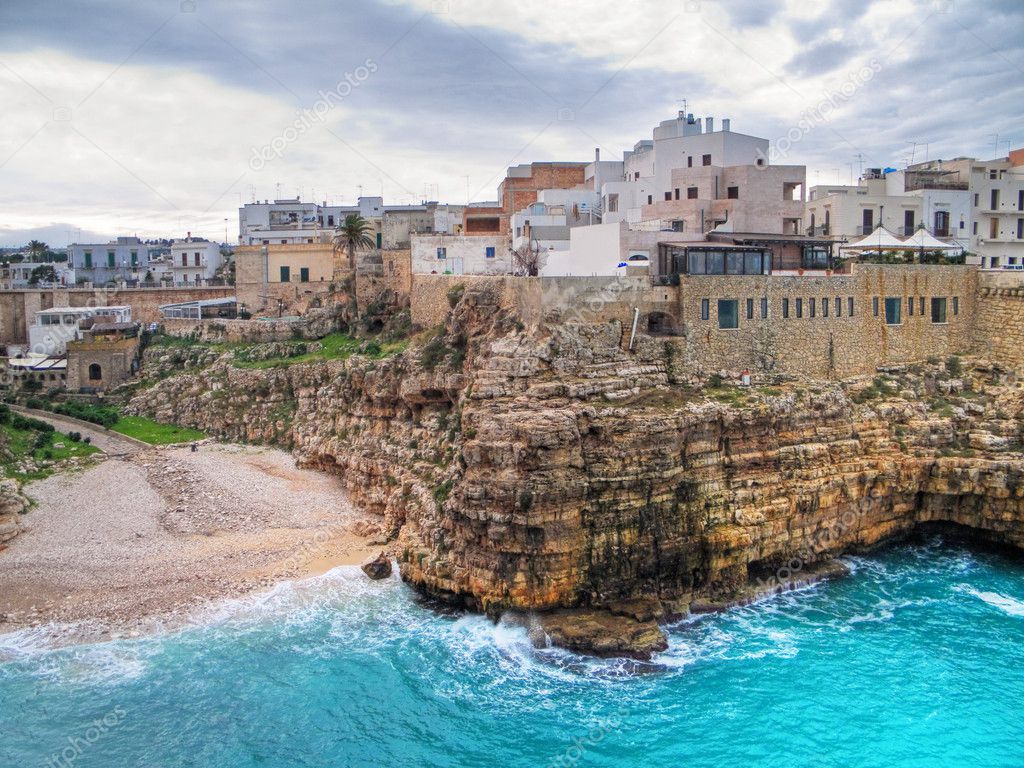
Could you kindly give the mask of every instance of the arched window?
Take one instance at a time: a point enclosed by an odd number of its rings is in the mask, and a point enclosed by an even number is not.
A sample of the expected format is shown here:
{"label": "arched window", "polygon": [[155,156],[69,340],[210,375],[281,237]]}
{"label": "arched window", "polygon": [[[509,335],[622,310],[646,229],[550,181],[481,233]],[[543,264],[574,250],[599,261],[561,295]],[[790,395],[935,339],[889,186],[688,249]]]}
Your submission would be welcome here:
{"label": "arched window", "polygon": [[89,365],[88,376],[90,381],[98,381],[102,380],[102,370],[100,364],[94,363]]}

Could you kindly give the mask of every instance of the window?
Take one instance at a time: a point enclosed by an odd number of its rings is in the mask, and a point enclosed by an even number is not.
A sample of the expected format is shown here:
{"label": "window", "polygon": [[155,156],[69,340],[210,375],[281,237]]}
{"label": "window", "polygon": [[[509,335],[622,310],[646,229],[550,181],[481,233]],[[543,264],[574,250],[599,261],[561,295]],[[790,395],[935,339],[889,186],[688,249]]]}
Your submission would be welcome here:
{"label": "window", "polygon": [[653,197],[652,195],[648,195],[647,198],[647,204],[649,205],[653,204]]}
{"label": "window", "polygon": [[333,227],[334,225],[334,216],[332,215],[328,215],[327,219],[328,223],[328,226]]}
{"label": "window", "polygon": [[868,208],[862,211],[862,226],[863,234],[870,234],[873,230],[873,209]]}
{"label": "window", "polygon": [[954,316],[958,315],[959,311],[959,297],[954,295],[953,300],[953,314]]}
{"label": "window", "polygon": [[972,222],[972,233],[973,235],[977,235],[978,231],[978,223],[979,222],[976,221]]}
{"label": "window", "polygon": [[698,187],[687,187],[687,199],[698,199]]}
{"label": "window", "polygon": [[914,297],[907,297],[908,315],[913,317],[914,313]]}
{"label": "window", "polygon": [[131,266],[138,266],[138,250],[131,250],[130,254]]}
{"label": "window", "polygon": [[485,249],[485,258],[491,259],[495,258],[496,250],[494,246],[486,246]]}
{"label": "window", "polygon": [[922,317],[925,313],[925,296],[921,296],[919,299],[919,312]]}
{"label": "window", "polygon": [[878,317],[879,315],[879,297],[873,297],[872,302],[873,316]]}
{"label": "window", "polygon": [[200,266],[200,261],[201,257],[199,252],[198,254],[198,252],[194,254],[194,266]]}
{"label": "window", "polygon": [[109,269],[115,267],[116,262],[115,255],[114,251],[107,251],[107,265]]}
{"label": "window", "polygon": [[889,325],[901,325],[901,312],[902,300],[898,297],[885,297],[885,322]]}
{"label": "window", "polygon": [[834,303],[835,309],[834,313],[836,317],[842,317],[842,301],[840,297],[835,297]]}
{"label": "window", "polygon": [[88,377],[90,381],[102,381],[102,369],[100,365],[96,363],[89,364],[88,373]]}
{"label": "window", "polygon": [[181,266],[188,266],[188,257],[187,253],[182,253],[181,256]]}
{"label": "window", "polygon": [[701,320],[709,320],[709,299],[701,299]]}
{"label": "window", "polygon": [[[850,318],[854,316],[854,297],[848,297],[847,302],[847,314]],[[876,313],[877,316],[877,310]]]}
{"label": "window", "polygon": [[285,283],[290,281],[290,266],[284,265],[280,267],[280,282]]}
{"label": "window", "polygon": [[693,157],[688,155],[687,160],[687,167],[693,167]]}
{"label": "window", "polygon": [[945,324],[947,321],[947,299],[944,297],[933,297],[931,300],[931,322],[934,324]]}
{"label": "window", "polygon": [[904,235],[912,235],[914,231],[914,210],[906,210],[904,213]]}
{"label": "window", "polygon": [[664,200],[667,201],[671,201],[672,199],[672,192],[668,191],[664,193]]}
{"label": "window", "polygon": [[92,251],[84,251],[84,268],[88,269],[92,268]]}
{"label": "window", "polygon": [[300,282],[305,283],[309,282],[309,267],[300,267]]}
{"label": "window", "polygon": [[382,233],[377,231],[376,236],[376,248],[381,250],[382,246]]}
{"label": "window", "polygon": [[789,298],[782,298],[782,318],[789,318]]}
{"label": "window", "polygon": [[979,193],[974,193],[973,199],[973,203],[974,207],[979,207]]}
{"label": "window", "polygon": [[1016,235],[1017,239],[1024,239],[1024,218],[1017,218],[1017,230]]}
{"label": "window", "polygon": [[720,299],[718,302],[718,327],[721,329],[734,329],[738,328],[738,300],[724,300]]}
{"label": "window", "polygon": [[940,210],[934,212],[934,235],[938,237],[949,237],[949,212]]}
{"label": "window", "polygon": [[673,220],[671,224],[673,232],[684,232],[685,228],[685,220]]}
{"label": "window", "polygon": [[829,317],[830,303],[828,298],[822,298],[821,303],[822,312],[822,316],[825,318]]}
{"label": "window", "polygon": [[702,157],[702,166],[710,166],[712,163],[712,158],[711,154],[703,154]]}
{"label": "window", "polygon": [[738,186],[728,186],[727,189],[727,199],[738,199]]}
{"label": "window", "polygon": [[760,301],[760,315],[761,319],[768,319],[768,301],[767,297],[762,297]]}
{"label": "window", "polygon": [[803,302],[802,298],[797,298],[795,301],[795,313],[797,318],[803,318]]}
{"label": "window", "polygon": [[991,189],[991,204],[990,206],[991,210],[997,210],[999,206],[999,189]]}
{"label": "window", "polygon": [[752,320],[754,315],[754,301],[751,297],[746,300],[746,317],[748,320]]}
{"label": "window", "polygon": [[816,317],[816,300],[813,298],[809,298],[809,317],[812,318]]}
{"label": "window", "polygon": [[446,259],[446,247],[438,247],[436,250],[436,259]]}
{"label": "window", "polygon": [[680,197],[680,189],[675,187],[674,192],[674,199],[679,201]]}

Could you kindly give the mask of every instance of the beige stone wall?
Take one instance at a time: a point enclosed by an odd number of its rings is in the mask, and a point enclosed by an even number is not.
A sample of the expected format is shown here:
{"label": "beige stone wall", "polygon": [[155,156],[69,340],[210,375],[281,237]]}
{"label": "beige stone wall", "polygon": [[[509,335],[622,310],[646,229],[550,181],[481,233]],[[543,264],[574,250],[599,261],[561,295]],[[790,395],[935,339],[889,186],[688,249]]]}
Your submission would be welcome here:
{"label": "beige stone wall", "polygon": [[[412,306],[413,321],[426,328],[443,322],[449,311],[448,293],[455,285],[491,285],[502,294],[501,305],[520,313],[528,327],[539,321],[590,323],[620,322],[624,347],[629,344],[635,311],[639,309],[637,335],[671,332],[687,369],[700,373],[752,370],[827,378],[872,373],[878,366],[967,352],[973,343],[977,282],[973,267],[896,265],[892,266],[856,265],[851,274],[826,276],[682,276],[680,286],[652,286],[647,278],[524,278],[512,277],[413,275]],[[738,329],[719,329],[718,300],[736,300],[740,317]],[[884,298],[900,297],[902,321],[898,326],[885,324]],[[947,323],[931,323],[931,298],[947,298]],[[767,299],[768,317],[761,319],[761,298]],[[789,301],[789,318],[782,317],[782,300]],[[702,319],[702,300],[708,300],[708,319]],[[747,319],[747,299],[753,302],[753,318]],[[914,298],[914,314],[908,313],[908,298]],[[797,299],[802,305],[802,317],[797,318]],[[874,314],[874,298],[878,297],[879,315]],[[849,299],[853,299],[854,313],[849,315]],[[835,304],[837,297],[842,305],[837,315]],[[821,305],[828,299],[827,317]],[[926,309],[921,314],[921,297]]]}
{"label": "beige stone wall", "polygon": [[380,257],[380,263],[369,259],[362,260],[357,269],[355,282],[357,305],[361,312],[385,292],[392,291],[399,307],[404,306],[409,300],[412,286],[411,263],[411,250],[384,250],[372,254]]}
{"label": "beige stone wall", "polygon": [[[681,280],[678,314],[686,340],[686,353],[689,364],[698,371],[731,370],[771,371],[820,377],[842,377],[873,372],[880,365],[905,362],[969,351],[972,342],[976,287],[975,270],[967,267],[857,266],[852,274],[827,277],[768,276],[762,277],[692,276]],[[737,300],[740,317],[738,329],[719,329],[719,300]],[[901,298],[901,325],[885,324],[884,298]],[[931,297],[947,297],[947,323],[933,324],[930,317]],[[768,318],[760,318],[761,298],[768,299]],[[702,300],[708,299],[709,318],[702,319]],[[747,317],[747,299],[753,300],[753,319]],[[789,318],[782,317],[783,300],[789,301]],[[908,298],[914,298],[914,314],[908,312]],[[822,310],[825,299],[830,304],[827,318]],[[853,298],[854,316],[849,315],[849,298]],[[878,298],[879,316],[874,315],[874,298]],[[802,304],[802,317],[797,318],[797,300]],[[835,298],[840,298],[840,314],[835,310]],[[925,301],[925,313],[920,312],[921,296]],[[959,310],[954,313],[954,296]]]}
{"label": "beige stone wall", "polygon": [[[76,392],[83,388],[99,390],[108,390],[126,381],[132,374],[132,363],[138,355],[139,339],[106,340],[75,342],[68,345],[67,386],[69,391]],[[97,380],[89,377],[89,368],[94,364],[100,366],[101,378]]]}
{"label": "beige stone wall", "polygon": [[1019,369],[1024,368],[1024,287],[1019,288],[981,288],[978,295],[974,342],[974,351],[978,354],[1008,366]]}
{"label": "beige stone wall", "polygon": [[131,288],[119,288],[24,290],[0,291],[0,343],[27,343],[27,326],[32,323],[36,311],[57,306],[72,306],[131,305],[133,321],[144,323],[160,321],[159,305],[202,299],[220,298],[235,295],[235,288],[231,286],[219,287]]}

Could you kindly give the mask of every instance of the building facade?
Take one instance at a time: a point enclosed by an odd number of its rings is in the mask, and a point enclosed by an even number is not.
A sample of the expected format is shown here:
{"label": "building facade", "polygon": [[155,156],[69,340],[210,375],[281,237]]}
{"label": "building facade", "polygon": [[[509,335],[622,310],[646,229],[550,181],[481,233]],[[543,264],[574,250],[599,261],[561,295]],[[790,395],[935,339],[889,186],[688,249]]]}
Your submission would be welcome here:
{"label": "building facade", "polygon": [[128,281],[142,281],[149,267],[150,255],[150,247],[137,237],[119,237],[105,244],[80,244],[74,243],[68,246],[69,266],[74,271],[77,282],[90,282],[96,285],[103,285],[111,282]]}
{"label": "building facade", "polygon": [[223,261],[219,244],[202,238],[192,237],[190,232],[185,239],[174,241],[170,248],[169,260],[165,263],[166,269],[172,276],[173,282],[178,285],[199,284],[214,278]]}

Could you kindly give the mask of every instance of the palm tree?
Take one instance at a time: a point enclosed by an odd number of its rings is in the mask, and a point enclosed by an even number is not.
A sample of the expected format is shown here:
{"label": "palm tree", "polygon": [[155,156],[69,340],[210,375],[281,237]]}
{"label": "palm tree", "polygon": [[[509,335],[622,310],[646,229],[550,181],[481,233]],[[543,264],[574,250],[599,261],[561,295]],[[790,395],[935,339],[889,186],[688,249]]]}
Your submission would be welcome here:
{"label": "palm tree", "polygon": [[355,269],[355,254],[357,250],[368,250],[373,248],[377,245],[373,236],[373,225],[358,214],[348,214],[344,221],[336,230],[333,239],[333,243],[336,250],[346,250],[350,269]]}
{"label": "palm tree", "polygon": [[28,248],[32,261],[37,261],[39,257],[47,253],[49,249],[46,243],[36,240],[31,240],[28,246]]}

